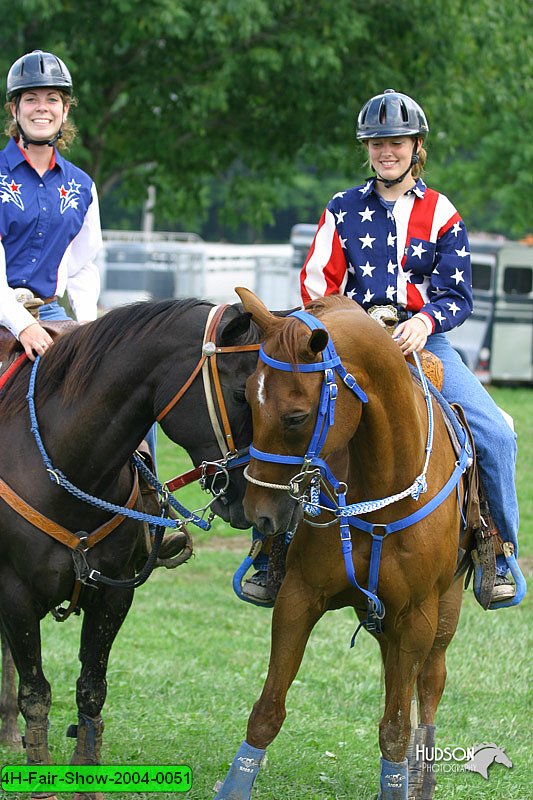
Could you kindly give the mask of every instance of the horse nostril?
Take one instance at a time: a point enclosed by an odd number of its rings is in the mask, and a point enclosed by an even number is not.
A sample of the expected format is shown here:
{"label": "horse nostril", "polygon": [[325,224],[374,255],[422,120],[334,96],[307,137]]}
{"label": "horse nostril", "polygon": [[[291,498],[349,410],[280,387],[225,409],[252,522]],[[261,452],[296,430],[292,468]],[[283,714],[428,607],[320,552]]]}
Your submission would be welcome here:
{"label": "horse nostril", "polygon": [[256,526],[260,533],[266,536],[273,535],[274,531],[274,526],[273,522],[271,518],[267,516],[260,516],[256,522]]}

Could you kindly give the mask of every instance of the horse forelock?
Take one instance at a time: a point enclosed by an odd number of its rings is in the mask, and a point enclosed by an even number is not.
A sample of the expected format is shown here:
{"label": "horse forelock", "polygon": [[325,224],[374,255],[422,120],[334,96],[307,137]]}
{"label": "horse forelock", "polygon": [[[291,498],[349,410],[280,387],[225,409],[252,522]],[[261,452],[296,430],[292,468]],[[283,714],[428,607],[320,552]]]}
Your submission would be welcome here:
{"label": "horse forelock", "polygon": [[[305,353],[302,347],[302,333],[309,337],[310,331],[304,327],[299,319],[292,317],[287,317],[283,319],[283,324],[276,325],[269,333],[265,341],[269,353],[273,354],[274,357],[296,366],[303,361],[308,363],[311,359]],[[293,374],[298,376],[298,370],[295,370]]]}
{"label": "horse forelock", "polygon": [[[115,308],[93,322],[86,323],[63,334],[47,353],[40,366],[38,402],[44,402],[59,389],[63,401],[67,403],[80,397],[92,381],[104,355],[119,345],[130,341],[141,333],[147,336],[167,325],[171,325],[174,320],[196,306],[213,304],[193,298],[187,299],[141,302]],[[0,412],[6,417],[19,412],[26,404],[29,364],[12,379],[0,398]]]}

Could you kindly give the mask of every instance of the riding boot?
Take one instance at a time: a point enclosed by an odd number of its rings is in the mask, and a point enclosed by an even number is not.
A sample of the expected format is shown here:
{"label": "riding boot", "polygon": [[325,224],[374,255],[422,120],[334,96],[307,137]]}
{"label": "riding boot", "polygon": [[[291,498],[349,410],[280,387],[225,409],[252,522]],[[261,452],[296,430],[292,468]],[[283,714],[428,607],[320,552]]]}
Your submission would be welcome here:
{"label": "riding boot", "polygon": [[[183,551],[188,543],[187,536],[181,531],[167,534],[163,537],[156,562],[154,567],[165,566],[170,566],[164,562],[174,558]],[[143,508],[145,513],[155,516],[161,516],[161,509],[157,490],[151,486],[143,475],[139,473],[139,484],[143,502]],[[146,530],[142,542],[141,560],[144,563],[147,559],[151,550],[155,533],[155,526],[149,525]]]}
{"label": "riding boot", "polygon": [[[251,577],[243,582],[242,589],[243,594],[255,603],[264,604],[272,604],[272,598],[267,586],[269,556],[265,549],[270,549],[270,543],[268,540],[265,548],[265,542],[262,548],[253,561],[254,572]],[[252,530],[252,544],[258,541],[262,541],[264,538],[254,527]]]}

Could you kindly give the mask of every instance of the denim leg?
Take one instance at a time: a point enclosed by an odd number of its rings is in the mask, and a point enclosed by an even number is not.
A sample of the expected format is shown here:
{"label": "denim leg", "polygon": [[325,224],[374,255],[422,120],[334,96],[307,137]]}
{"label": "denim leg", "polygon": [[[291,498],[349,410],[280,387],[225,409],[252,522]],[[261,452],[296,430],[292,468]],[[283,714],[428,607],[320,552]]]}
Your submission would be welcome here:
{"label": "denim leg", "polygon": [[157,437],[157,425],[158,424],[154,423],[147,433],[145,437],[152,460],[154,471],[154,473],[157,477],[156,445]]}
{"label": "denim leg", "polygon": [[[458,402],[463,408],[475,440],[480,474],[495,523],[503,540],[511,542],[518,555],[518,540],[519,514],[515,483],[517,445],[515,432],[508,425],[498,407],[483,386],[463,362],[444,334],[435,334],[429,337],[426,347],[443,361],[444,369],[444,382],[442,394],[448,402]],[[506,570],[504,557],[498,557],[498,572],[503,574]]]}
{"label": "denim leg", "polygon": [[54,301],[39,307],[39,320],[44,322],[48,321],[67,320],[72,319],[67,314],[65,310],[57,301]]}

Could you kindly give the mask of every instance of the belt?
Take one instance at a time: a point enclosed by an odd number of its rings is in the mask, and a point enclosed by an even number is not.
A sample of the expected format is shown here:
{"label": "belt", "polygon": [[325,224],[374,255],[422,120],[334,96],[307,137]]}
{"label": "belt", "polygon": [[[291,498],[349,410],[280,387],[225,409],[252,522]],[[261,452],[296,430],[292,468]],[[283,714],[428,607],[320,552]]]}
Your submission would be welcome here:
{"label": "belt", "polygon": [[41,297],[43,304],[49,304],[53,302],[55,302],[59,300],[59,297],[57,296],[53,296],[51,297],[42,299]]}

